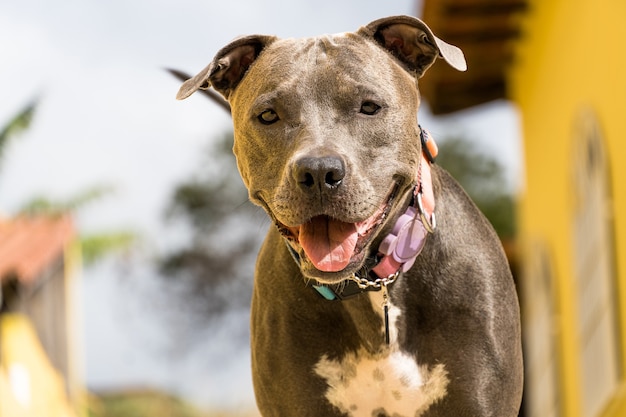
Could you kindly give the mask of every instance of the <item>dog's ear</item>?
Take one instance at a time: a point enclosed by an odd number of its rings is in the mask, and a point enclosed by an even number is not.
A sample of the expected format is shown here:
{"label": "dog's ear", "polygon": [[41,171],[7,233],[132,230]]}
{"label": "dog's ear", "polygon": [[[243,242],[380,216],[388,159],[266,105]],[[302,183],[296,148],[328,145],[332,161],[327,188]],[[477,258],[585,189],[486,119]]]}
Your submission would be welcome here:
{"label": "dog's ear", "polygon": [[229,96],[244,76],[249,67],[257,58],[264,48],[277,39],[276,37],[263,35],[251,35],[236,39],[221,49],[216,55],[211,63],[196,75],[183,83],[177,94],[176,98],[182,100],[188,97],[199,89],[207,89],[212,87],[228,100]]}
{"label": "dog's ear", "polygon": [[436,37],[425,23],[419,19],[408,16],[392,16],[374,21],[359,29],[358,33],[364,36],[372,38],[385,49],[389,51],[411,71],[415,72],[417,78],[420,78],[439,56],[454,68],[460,71],[465,71],[467,67],[463,53],[458,47],[449,44]]}

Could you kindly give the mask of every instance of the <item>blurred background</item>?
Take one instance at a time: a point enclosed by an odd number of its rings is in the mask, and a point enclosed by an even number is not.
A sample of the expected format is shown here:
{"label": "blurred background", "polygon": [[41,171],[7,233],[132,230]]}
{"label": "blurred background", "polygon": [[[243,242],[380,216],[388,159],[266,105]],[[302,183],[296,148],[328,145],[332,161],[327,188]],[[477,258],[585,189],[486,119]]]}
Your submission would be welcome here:
{"label": "blurred background", "polygon": [[179,103],[174,98],[180,82],[164,69],[173,68],[194,74],[209,63],[216,51],[237,35],[256,33],[295,37],[350,31],[381,17],[403,13],[422,17],[439,37],[464,49],[470,70],[459,74],[438,62],[420,82],[424,102],[418,118],[440,143],[439,163],[454,174],[494,225],[505,247],[518,287],[522,309],[526,370],[523,416],[614,417],[626,415],[626,224],[618,214],[626,212],[626,167],[621,160],[626,153],[624,108],[626,57],[626,4],[586,0],[542,2],[538,0],[445,0],[256,2],[245,0],[217,3],[186,0],[149,2],[145,0],[77,1],[5,0],[0,7],[0,416],[256,416],[249,364],[248,320],[254,258],[269,223],[263,211],[250,205],[231,154],[232,134],[229,114],[201,94]]}

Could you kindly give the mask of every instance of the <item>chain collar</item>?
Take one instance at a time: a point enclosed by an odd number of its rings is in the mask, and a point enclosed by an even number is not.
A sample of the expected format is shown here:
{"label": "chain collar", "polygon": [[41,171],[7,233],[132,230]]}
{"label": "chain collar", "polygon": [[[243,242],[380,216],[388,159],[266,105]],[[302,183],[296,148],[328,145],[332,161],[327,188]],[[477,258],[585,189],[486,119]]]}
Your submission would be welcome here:
{"label": "chain collar", "polygon": [[367,290],[380,290],[383,286],[387,286],[393,284],[397,280],[400,275],[401,271],[400,270],[384,278],[376,278],[372,280],[368,278],[364,278],[358,277],[355,273],[347,279],[355,282],[360,289]]}

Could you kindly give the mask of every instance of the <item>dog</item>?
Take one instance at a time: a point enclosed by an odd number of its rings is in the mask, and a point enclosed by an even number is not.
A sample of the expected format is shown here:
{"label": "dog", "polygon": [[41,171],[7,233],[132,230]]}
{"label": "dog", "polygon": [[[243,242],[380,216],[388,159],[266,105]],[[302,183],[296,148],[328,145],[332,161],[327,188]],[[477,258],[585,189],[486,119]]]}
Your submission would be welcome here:
{"label": "dog", "polygon": [[263,416],[438,417],[442,416],[501,417],[518,416],[523,383],[522,358],[518,299],[507,261],[495,231],[452,177],[433,162],[437,149],[431,136],[416,121],[420,99],[417,82],[438,57],[459,71],[467,70],[462,50],[437,38],[423,21],[410,16],[395,16],[376,20],[355,32],[301,39],[285,39],[264,35],[241,36],[222,48],[209,65],[182,85],[176,98],[185,99],[197,90],[215,89],[231,104],[234,127],[234,153],[251,201],[263,207],[276,227],[271,227],[260,250],[256,267],[251,312],[251,337],[253,381],[258,408]]}

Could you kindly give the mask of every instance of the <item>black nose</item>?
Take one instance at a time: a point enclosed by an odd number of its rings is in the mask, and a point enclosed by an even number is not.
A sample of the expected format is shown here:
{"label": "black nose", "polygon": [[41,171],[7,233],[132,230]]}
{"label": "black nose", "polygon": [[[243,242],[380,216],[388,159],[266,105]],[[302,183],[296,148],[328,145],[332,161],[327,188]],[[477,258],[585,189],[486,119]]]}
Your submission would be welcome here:
{"label": "black nose", "polygon": [[306,189],[311,189],[315,188],[322,189],[334,189],[338,187],[345,177],[345,165],[343,159],[338,156],[324,156],[322,157],[304,157],[299,159],[295,162],[293,170],[294,178],[301,188]]}

